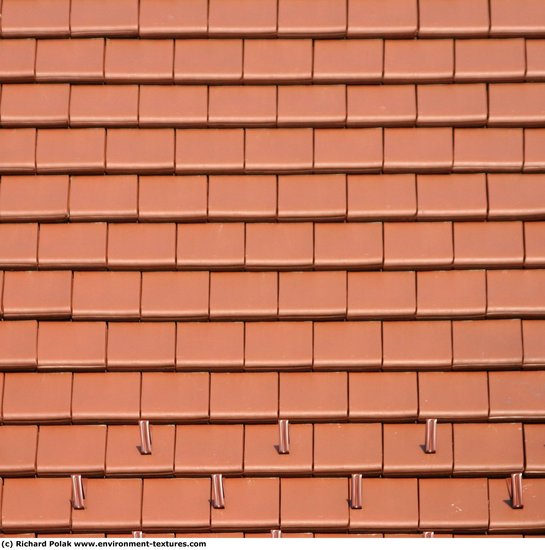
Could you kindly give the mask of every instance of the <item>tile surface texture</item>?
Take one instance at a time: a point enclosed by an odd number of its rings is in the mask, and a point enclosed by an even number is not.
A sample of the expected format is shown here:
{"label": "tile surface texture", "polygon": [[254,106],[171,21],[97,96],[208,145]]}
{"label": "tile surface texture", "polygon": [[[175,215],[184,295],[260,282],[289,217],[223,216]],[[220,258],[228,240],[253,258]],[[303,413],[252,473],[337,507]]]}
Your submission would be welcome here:
{"label": "tile surface texture", "polygon": [[[545,536],[545,2],[531,0],[0,0],[0,536],[100,536],[271,537],[274,529],[289,537]],[[72,509],[72,475],[82,475],[85,508]],[[522,509],[513,500],[513,474],[521,474]]]}

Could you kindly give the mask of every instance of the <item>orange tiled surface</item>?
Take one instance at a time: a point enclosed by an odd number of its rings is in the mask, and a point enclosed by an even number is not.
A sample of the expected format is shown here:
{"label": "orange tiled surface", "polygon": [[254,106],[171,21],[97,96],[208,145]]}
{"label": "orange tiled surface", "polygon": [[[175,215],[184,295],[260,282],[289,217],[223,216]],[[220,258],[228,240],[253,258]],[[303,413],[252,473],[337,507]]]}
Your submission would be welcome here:
{"label": "orange tiled surface", "polygon": [[[5,0],[1,1],[0,58],[0,532],[9,535],[121,535],[142,530],[146,536],[271,536],[271,529],[289,536],[544,535],[545,523],[545,2],[539,0],[192,0]],[[288,419],[289,453],[281,453],[280,427]],[[83,507],[71,506],[79,479],[86,493]],[[435,439],[435,452],[426,452],[426,426]],[[151,423],[151,454],[146,454],[146,420]],[[523,508],[517,508],[513,487],[521,489]],[[217,499],[218,482],[224,489],[224,508]]]}

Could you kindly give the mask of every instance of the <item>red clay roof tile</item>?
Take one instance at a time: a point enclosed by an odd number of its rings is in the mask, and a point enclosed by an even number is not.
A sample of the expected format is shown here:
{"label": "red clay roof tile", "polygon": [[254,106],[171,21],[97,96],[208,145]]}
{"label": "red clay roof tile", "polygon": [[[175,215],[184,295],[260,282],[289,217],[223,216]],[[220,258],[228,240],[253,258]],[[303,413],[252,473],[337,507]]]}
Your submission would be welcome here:
{"label": "red clay roof tile", "polygon": [[525,472],[531,474],[542,474],[545,470],[545,427],[542,423],[537,425],[531,424],[524,424],[524,443],[525,465]]}
{"label": "red clay roof tile", "polygon": [[106,35],[110,36],[129,35],[136,35],[138,31],[138,0],[119,0],[114,3],[103,0],[72,0],[70,7],[70,32],[72,36],[87,36]]}
{"label": "red clay roof tile", "polygon": [[525,142],[524,143],[524,172],[533,172],[542,171],[545,166],[545,158],[543,154],[543,149],[545,142],[545,132],[541,129],[533,129],[525,130],[524,135]]}
{"label": "red clay roof tile", "polygon": [[545,211],[545,187],[542,183],[543,177],[537,174],[488,174],[488,185],[489,219],[531,218],[540,217]]}
{"label": "red clay roof tile", "polygon": [[492,84],[489,88],[489,107],[490,111],[488,124],[492,126],[537,126],[541,124],[545,121],[545,115],[543,112],[543,94],[545,90],[545,85],[542,83],[527,83],[523,84]]}
{"label": "red clay roof tile", "polygon": [[[34,223],[20,224],[22,223],[3,223],[0,227],[0,262],[3,267],[16,268],[35,267],[37,263],[38,237],[38,224]],[[0,209],[2,205],[2,197],[0,194]]]}
{"label": "red clay roof tile", "polygon": [[19,476],[30,475],[34,475],[36,471],[36,454],[38,439],[38,426],[0,426],[0,471],[4,476],[14,475]]}
{"label": "red clay roof tile", "polygon": [[349,0],[348,9],[349,16],[348,27],[348,34],[359,36],[412,36],[416,33],[418,26],[418,8],[416,0],[390,0],[386,3],[382,0]]}
{"label": "red clay roof tile", "polygon": [[490,417],[494,419],[520,418],[535,419],[541,419],[545,417],[545,410],[543,398],[545,387],[545,373],[540,371],[532,372],[524,372],[511,371],[507,372],[489,372]]}
{"label": "red clay roof tile", "polygon": [[8,80],[20,80],[18,81],[33,80],[35,73],[36,39],[4,39],[0,41],[0,78]]}
{"label": "red clay roof tile", "polygon": [[545,322],[541,320],[522,320],[522,327],[523,351],[523,366],[528,367],[539,367],[545,364],[545,353],[543,336],[545,328]]}
{"label": "red clay roof tile", "polygon": [[2,35],[7,37],[14,36],[24,36],[30,34],[38,36],[68,35],[70,27],[69,18],[71,0],[31,0],[23,3],[17,0],[4,0],[2,7]]}
{"label": "red clay roof tile", "polygon": [[247,85],[243,86],[209,86],[208,123],[220,126],[236,126],[242,124],[249,126],[268,125],[276,125],[277,115],[277,91],[275,86],[256,86]]}
{"label": "red clay roof tile", "polygon": [[488,306],[488,314],[498,316],[512,315],[517,316],[523,315],[525,316],[540,315],[545,306],[542,299],[545,282],[545,270],[500,270],[487,272]]}
{"label": "red clay roof tile", "polygon": [[332,36],[345,34],[347,27],[347,2],[336,0],[278,0],[278,34],[286,36]]}
{"label": "red clay roof tile", "polygon": [[509,36],[521,34],[528,35],[541,35],[543,26],[545,23],[545,12],[543,4],[537,0],[524,0],[517,2],[513,2],[513,0],[491,0],[491,34],[496,35]]}
{"label": "red clay roof tile", "polygon": [[545,64],[543,60],[543,54],[545,51],[545,40],[526,40],[526,77],[529,79],[543,80],[545,76]]}
{"label": "red clay roof tile", "polygon": [[432,36],[487,36],[490,27],[489,16],[489,4],[487,0],[455,0],[451,2],[446,2],[442,0],[422,0],[419,4],[419,36],[425,37]]}
{"label": "red clay roof tile", "polygon": [[37,348],[38,326],[37,322],[33,320],[26,321],[5,321],[0,324],[0,349],[2,350],[0,358],[0,366],[11,369],[9,370],[35,368],[37,364]]}
{"label": "red clay roof tile", "polygon": [[277,0],[263,0],[257,3],[246,0],[210,0],[209,4],[208,31],[211,36],[219,35],[252,36],[274,35],[277,28]]}
{"label": "red clay roof tile", "polygon": [[6,129],[4,128],[0,130],[0,171],[5,172],[25,173],[34,172],[36,164],[35,160],[36,142],[37,131],[34,129]]}
{"label": "red clay roof tile", "polygon": [[186,0],[181,3],[176,0],[140,0],[139,31],[142,36],[171,36],[203,34],[207,32],[208,4],[207,0]]}

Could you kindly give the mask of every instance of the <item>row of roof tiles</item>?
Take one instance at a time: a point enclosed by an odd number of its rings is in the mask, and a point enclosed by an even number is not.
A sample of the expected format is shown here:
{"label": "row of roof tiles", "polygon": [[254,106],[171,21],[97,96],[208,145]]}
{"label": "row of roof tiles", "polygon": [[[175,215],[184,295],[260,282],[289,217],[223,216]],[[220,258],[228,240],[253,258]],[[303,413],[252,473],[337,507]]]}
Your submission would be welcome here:
{"label": "row of roof tiles", "polygon": [[31,80],[45,81],[178,82],[311,82],[367,82],[462,82],[543,80],[545,76],[545,41],[519,38],[454,40],[450,39],[388,40],[373,39],[329,40],[260,39],[256,40],[226,39],[141,40],[128,39],[77,38],[73,39],[0,39],[0,79],[4,81]]}
{"label": "row of roof tiles", "polygon": [[143,126],[343,126],[447,126],[539,126],[545,122],[544,99],[545,83],[520,83],[514,84],[476,84],[373,85],[209,86],[100,85],[40,84],[3,84],[1,91],[0,122],[4,127],[33,126]]}
{"label": "row of roof tiles", "polygon": [[391,174],[369,175],[314,174],[310,175],[283,175],[135,176],[3,176],[0,183],[0,221],[62,221],[68,219],[75,221],[117,220],[122,221],[261,220],[311,220],[448,219],[530,219],[545,216],[545,177],[540,174]]}
{"label": "row of roof tiles", "polygon": [[[246,223],[241,222],[181,224],[167,223],[71,223],[67,224],[7,223],[0,224],[0,268],[25,268],[38,266],[44,268],[175,269],[294,269],[363,268],[408,269],[444,266],[459,268],[524,266],[542,268],[545,264],[545,222],[497,221],[462,222],[427,222],[311,223]],[[445,284],[470,281],[470,274],[444,275]],[[427,276],[420,275],[423,283]],[[2,200],[0,192],[0,213]]]}
{"label": "row of roof tiles", "polygon": [[482,420],[543,420],[545,416],[545,371],[442,372],[406,372],[348,373],[344,372],[300,373],[265,372],[261,373],[135,373],[4,373],[0,377],[3,388],[2,419],[4,423],[114,423],[133,422],[141,418],[161,422],[185,421],[240,422],[273,422],[280,418],[298,421],[330,421],[335,420],[386,421],[435,418],[451,420],[471,419]]}
{"label": "row of roof tiles", "polygon": [[290,424],[289,429],[290,448],[287,454],[278,453],[278,428],[275,424],[185,425],[151,425],[152,454],[142,454],[139,448],[141,442],[138,425],[0,426],[0,473],[4,476],[84,474],[89,475],[124,476],[242,474],[248,475],[337,474],[358,473],[389,476],[478,475],[492,476],[517,472],[542,475],[545,471],[545,424],[492,423],[458,424],[441,423],[437,425],[436,453],[425,453],[424,448],[425,424],[407,424],[351,423],[335,424],[322,423],[318,424]]}
{"label": "row of roof tiles", "polygon": [[545,129],[497,128],[353,128],[321,129],[304,128],[216,129],[43,129],[20,128],[16,129],[0,129],[0,173],[103,173],[133,173],[284,172],[337,171],[362,172],[443,172],[452,170],[462,172],[490,171],[497,172],[541,171],[545,169]]}
{"label": "row of roof tiles", "polygon": [[455,321],[422,322],[401,321],[380,323],[376,321],[325,322],[189,323],[138,323],[60,322],[7,321],[0,323],[0,368],[7,370],[102,370],[179,369],[184,370],[321,369],[451,369],[459,369],[523,367],[532,368],[545,366],[545,320],[503,320]]}
{"label": "row of roof tiles", "polygon": [[141,529],[161,530],[222,529],[262,529],[266,528],[299,529],[309,528],[400,531],[435,530],[480,530],[522,532],[542,530],[545,525],[542,511],[545,504],[545,479],[528,479],[523,481],[524,509],[512,509],[506,479],[362,479],[362,509],[350,509],[349,479],[343,477],[329,478],[228,478],[224,480],[225,509],[213,508],[210,503],[211,481],[205,478],[165,479],[85,479],[85,509],[71,509],[71,481],[68,477],[55,479],[4,479],[2,489],[2,527],[4,531],[53,530],[95,531]]}
{"label": "row of roof tiles", "polygon": [[113,220],[126,221],[257,220],[309,220],[448,219],[529,219],[545,217],[545,177],[540,174],[471,174],[427,175],[398,174],[364,175],[279,175],[139,176],[3,176],[0,183],[0,221],[78,221]]}
{"label": "row of roof tiles", "polygon": [[[3,274],[3,295],[2,312],[5,319],[29,318],[78,319],[269,319],[374,318],[404,316],[443,316],[447,315],[504,317],[511,316],[537,317],[545,312],[545,269],[525,270],[493,270],[484,272],[434,272],[420,276],[416,287],[414,273],[356,272],[337,271],[291,272],[143,272],[43,271],[8,271]],[[423,295],[416,298],[416,288]]]}
{"label": "row of roof tiles", "polygon": [[490,3],[486,0],[459,0],[448,2],[437,0],[313,0],[261,0],[258,4],[241,0],[141,0],[119,0],[113,4],[105,0],[32,0],[22,3],[17,0],[3,0],[1,32],[3,36],[99,36],[227,35],[334,36],[341,35],[360,36],[489,36],[544,35],[545,10],[539,0],[494,0]]}

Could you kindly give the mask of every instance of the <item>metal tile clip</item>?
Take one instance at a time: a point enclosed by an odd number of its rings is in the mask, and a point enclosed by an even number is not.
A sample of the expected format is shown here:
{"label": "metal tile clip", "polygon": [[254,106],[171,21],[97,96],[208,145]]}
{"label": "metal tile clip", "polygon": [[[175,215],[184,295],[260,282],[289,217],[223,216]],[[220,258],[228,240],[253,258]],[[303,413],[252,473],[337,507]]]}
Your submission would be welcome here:
{"label": "metal tile clip", "polygon": [[225,500],[224,493],[223,478],[222,474],[212,474],[212,504],[213,508],[220,509],[225,508]]}
{"label": "metal tile clip", "polygon": [[430,454],[436,453],[437,431],[437,419],[426,419],[425,440],[425,453]]}
{"label": "metal tile clip", "polygon": [[272,529],[274,530],[271,530],[271,538],[282,538],[282,534],[281,530],[276,529]]}
{"label": "metal tile clip", "polygon": [[140,453],[144,455],[148,455],[152,454],[152,443],[150,425],[148,420],[140,420],[139,423],[140,441],[140,445],[139,449]]}
{"label": "metal tile clip", "polygon": [[434,532],[432,531],[427,531],[423,532],[423,538],[434,538]]}
{"label": "metal tile clip", "polygon": [[133,538],[143,538],[143,532],[141,531],[132,531],[132,534]]}
{"label": "metal tile clip", "polygon": [[72,507],[77,510],[85,509],[85,494],[82,481],[82,478],[80,474],[76,474],[71,476],[72,488]]}
{"label": "metal tile clip", "polygon": [[513,473],[510,480],[509,487],[509,491],[511,499],[511,505],[513,509],[521,509],[524,507],[523,502],[523,494],[522,477],[522,473]]}
{"label": "metal tile clip", "polygon": [[289,420],[279,420],[279,435],[278,454],[289,454],[290,450],[289,427]]}
{"label": "metal tile clip", "polygon": [[351,478],[350,489],[350,505],[352,509],[362,509],[362,498],[363,494],[362,485],[362,474],[352,474]]}

